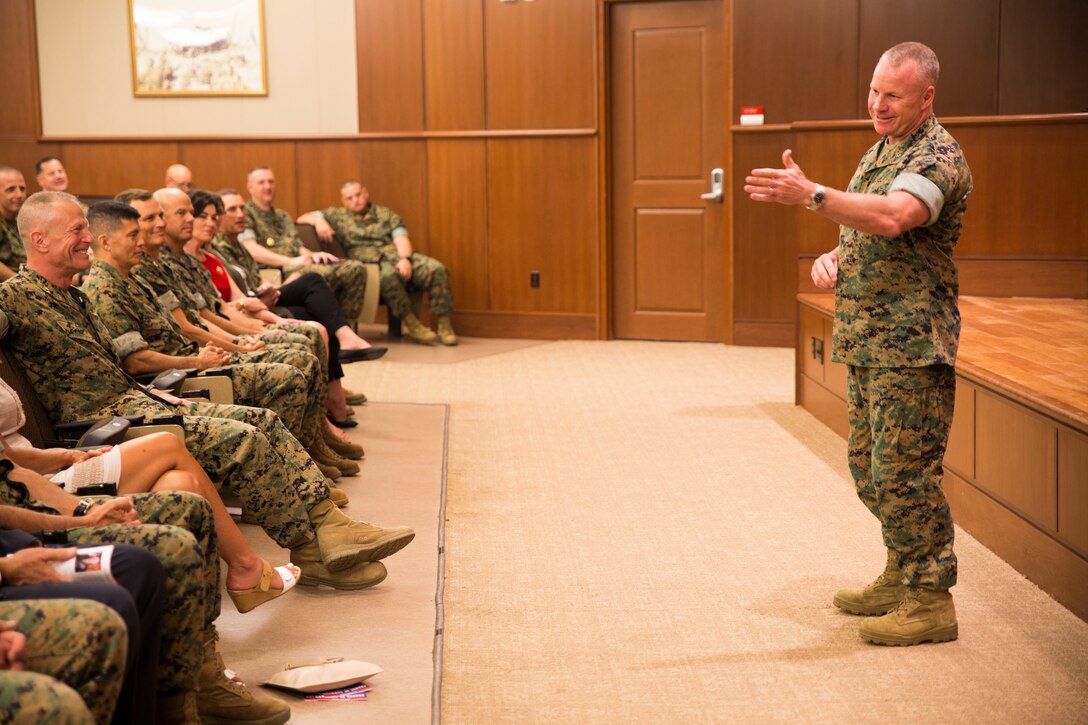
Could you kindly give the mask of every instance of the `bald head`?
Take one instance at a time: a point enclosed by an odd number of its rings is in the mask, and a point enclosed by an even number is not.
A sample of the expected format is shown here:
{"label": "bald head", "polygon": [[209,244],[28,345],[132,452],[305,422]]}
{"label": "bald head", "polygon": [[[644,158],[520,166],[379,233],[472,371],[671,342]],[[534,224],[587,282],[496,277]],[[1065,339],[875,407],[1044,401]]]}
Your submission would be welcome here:
{"label": "bald head", "polygon": [[169,165],[165,173],[165,187],[179,189],[187,193],[192,190],[193,185],[192,178],[192,172],[188,167],[179,163]]}
{"label": "bald head", "polygon": [[179,189],[169,188],[158,189],[154,194],[154,199],[161,205],[165,224],[165,233],[168,244],[175,249],[179,248],[191,239],[193,231],[193,224],[194,220],[193,207],[189,196]]}

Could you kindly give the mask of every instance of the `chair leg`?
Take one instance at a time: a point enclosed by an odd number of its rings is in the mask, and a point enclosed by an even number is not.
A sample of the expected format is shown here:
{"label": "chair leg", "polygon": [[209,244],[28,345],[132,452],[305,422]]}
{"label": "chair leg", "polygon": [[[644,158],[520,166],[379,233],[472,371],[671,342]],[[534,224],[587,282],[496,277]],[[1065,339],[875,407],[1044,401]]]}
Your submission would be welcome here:
{"label": "chair leg", "polygon": [[401,319],[397,317],[387,308],[388,325],[387,338],[390,339],[398,339],[402,338],[402,323]]}

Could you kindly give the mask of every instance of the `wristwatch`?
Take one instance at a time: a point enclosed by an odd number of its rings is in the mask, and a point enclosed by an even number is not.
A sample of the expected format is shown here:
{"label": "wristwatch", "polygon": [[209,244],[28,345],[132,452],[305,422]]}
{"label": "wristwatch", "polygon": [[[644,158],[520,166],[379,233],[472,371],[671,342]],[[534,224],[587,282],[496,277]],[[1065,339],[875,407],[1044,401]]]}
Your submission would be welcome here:
{"label": "wristwatch", "polygon": [[820,184],[817,184],[813,193],[810,197],[809,202],[806,206],[806,208],[813,211],[817,211],[822,207],[826,200],[826,190],[824,186]]}
{"label": "wristwatch", "polygon": [[90,508],[98,502],[96,500],[87,498],[89,499],[82,499],[78,502],[73,511],[73,517],[80,517],[86,515]]}

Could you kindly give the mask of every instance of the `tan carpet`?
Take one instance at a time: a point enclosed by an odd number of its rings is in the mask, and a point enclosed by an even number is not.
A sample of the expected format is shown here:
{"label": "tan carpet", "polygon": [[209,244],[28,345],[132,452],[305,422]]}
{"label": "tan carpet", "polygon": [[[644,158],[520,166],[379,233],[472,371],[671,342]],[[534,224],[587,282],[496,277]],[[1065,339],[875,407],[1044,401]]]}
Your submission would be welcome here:
{"label": "tan carpet", "polygon": [[[225,659],[252,687],[286,664],[337,656],[373,662],[386,670],[371,681],[373,688],[366,702],[307,702],[288,694],[261,688],[262,693],[283,697],[292,704],[292,723],[425,723],[430,721],[434,666],[435,598],[438,569],[438,539],[445,450],[447,407],[439,405],[373,403],[356,409],[360,425],[350,433],[368,452],[360,476],[342,479],[338,484],[352,497],[346,513],[369,522],[410,525],[418,535],[406,549],[385,560],[390,576],[375,588],[356,592],[341,592],[330,589],[298,587],[283,598],[240,616],[226,597],[218,623]],[[287,563],[287,556],[257,526],[242,526],[257,552],[275,564]]]}
{"label": "tan carpet", "polygon": [[[844,442],[792,403],[793,351],[676,343],[556,342],[446,365],[382,361],[351,366],[348,381],[375,400],[450,404],[445,612],[441,705],[443,723],[939,722],[1088,722],[1088,627],[961,531],[956,539],[962,575],[955,593],[962,635],[957,642],[896,650],[862,644],[856,634],[858,619],[838,612],[829,602],[834,588],[869,580],[884,564],[877,524],[857,501],[844,466]],[[391,623],[366,621],[365,608],[359,623],[370,639]],[[354,597],[336,598],[335,622],[357,605]]]}

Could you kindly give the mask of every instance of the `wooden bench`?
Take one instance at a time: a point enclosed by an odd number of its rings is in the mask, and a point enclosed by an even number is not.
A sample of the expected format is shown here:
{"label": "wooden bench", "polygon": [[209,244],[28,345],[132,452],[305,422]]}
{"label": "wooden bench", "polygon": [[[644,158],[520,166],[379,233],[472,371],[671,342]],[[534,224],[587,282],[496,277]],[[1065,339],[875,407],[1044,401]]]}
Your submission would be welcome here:
{"label": "wooden bench", "polygon": [[[1081,618],[1088,620],[1088,300],[960,297],[962,327],[957,369],[956,409],[945,461],[944,486],[956,523]],[[830,361],[833,294],[798,294],[796,401],[845,438],[846,434],[846,366]]]}

